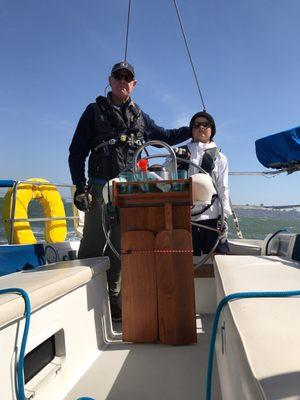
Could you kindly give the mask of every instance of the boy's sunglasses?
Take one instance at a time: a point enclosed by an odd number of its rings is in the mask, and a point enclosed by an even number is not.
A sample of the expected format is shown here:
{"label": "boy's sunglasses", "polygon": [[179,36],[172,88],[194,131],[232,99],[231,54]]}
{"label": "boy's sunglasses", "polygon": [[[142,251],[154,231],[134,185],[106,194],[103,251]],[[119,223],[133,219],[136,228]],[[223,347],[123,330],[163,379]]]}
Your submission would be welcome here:
{"label": "boy's sunglasses", "polygon": [[197,129],[198,128],[202,126],[202,127],[207,128],[211,127],[211,123],[208,121],[201,121],[197,122],[194,122],[193,124],[193,128]]}
{"label": "boy's sunglasses", "polygon": [[118,81],[124,80],[128,83],[132,81],[133,80],[133,76],[129,74],[115,73],[114,72],[113,77],[114,79]]}

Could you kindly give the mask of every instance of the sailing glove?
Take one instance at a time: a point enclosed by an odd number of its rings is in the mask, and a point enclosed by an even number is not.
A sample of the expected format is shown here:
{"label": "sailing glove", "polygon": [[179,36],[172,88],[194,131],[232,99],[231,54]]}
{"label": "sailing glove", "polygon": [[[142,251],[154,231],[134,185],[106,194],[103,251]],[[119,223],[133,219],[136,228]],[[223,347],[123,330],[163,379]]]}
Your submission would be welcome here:
{"label": "sailing glove", "polygon": [[86,212],[91,208],[92,200],[92,196],[89,192],[88,188],[85,186],[77,186],[74,195],[74,204],[77,208],[77,209],[81,211]]}

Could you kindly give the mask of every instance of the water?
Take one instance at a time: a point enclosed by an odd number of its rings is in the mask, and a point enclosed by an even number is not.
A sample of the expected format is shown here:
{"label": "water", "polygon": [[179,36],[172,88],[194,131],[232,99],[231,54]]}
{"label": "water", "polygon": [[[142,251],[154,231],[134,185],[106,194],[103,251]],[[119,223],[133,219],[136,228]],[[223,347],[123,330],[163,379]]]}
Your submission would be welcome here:
{"label": "water", "polygon": [[[287,228],[293,233],[300,233],[300,212],[293,210],[268,210],[244,206],[246,207],[236,207],[235,211],[238,217],[240,225],[244,238],[255,239],[264,239],[268,233],[272,233],[280,229]],[[37,217],[42,216],[42,208],[38,201],[32,201],[29,206],[29,217],[35,218]],[[44,223],[42,222],[31,223],[32,229],[37,239],[43,239]],[[67,220],[68,234],[67,238],[70,239],[75,238],[74,224],[73,220]],[[73,215],[71,199],[65,199],[64,203],[66,215],[70,216]],[[233,238],[237,237],[234,224],[231,218],[228,220],[229,226],[229,237]],[[0,223],[0,243],[6,242],[6,237],[2,220]],[[2,208],[3,198],[0,197],[0,211]]]}
{"label": "water", "polygon": [[[245,207],[239,207],[235,209],[244,238],[253,239],[264,239],[268,233],[273,233],[280,229],[287,229],[293,233],[300,233],[300,212],[293,209],[289,210],[265,209],[261,209]],[[230,217],[229,224],[229,237],[235,238],[237,237],[234,225],[232,220]]]}

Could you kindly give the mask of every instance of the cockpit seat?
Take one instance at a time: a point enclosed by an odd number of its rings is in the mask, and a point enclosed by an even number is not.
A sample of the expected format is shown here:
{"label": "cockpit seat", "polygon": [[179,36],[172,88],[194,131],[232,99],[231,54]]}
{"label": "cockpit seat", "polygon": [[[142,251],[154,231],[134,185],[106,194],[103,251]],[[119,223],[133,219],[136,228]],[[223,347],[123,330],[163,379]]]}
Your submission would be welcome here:
{"label": "cockpit seat", "polygon": [[[300,389],[300,371],[299,367],[300,351],[300,297],[290,298],[266,298],[240,299],[232,301],[223,309],[219,323],[219,328],[216,345],[216,351],[221,387],[224,394],[223,400],[231,399],[295,399],[299,397]],[[285,291],[300,290],[300,263],[286,258],[274,256],[225,256],[217,255],[214,259],[214,267],[216,280],[217,298],[218,303],[225,295],[240,292],[267,291]]]}

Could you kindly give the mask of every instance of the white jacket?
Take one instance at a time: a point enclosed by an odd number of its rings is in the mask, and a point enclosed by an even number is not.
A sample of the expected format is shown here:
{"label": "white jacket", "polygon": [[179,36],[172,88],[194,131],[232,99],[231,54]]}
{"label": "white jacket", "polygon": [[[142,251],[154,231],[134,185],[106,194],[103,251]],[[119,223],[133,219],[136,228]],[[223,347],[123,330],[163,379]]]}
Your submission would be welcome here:
{"label": "white jacket", "polygon": [[[193,221],[212,219],[218,218],[221,213],[220,201],[222,202],[224,210],[224,216],[227,217],[232,214],[229,200],[228,179],[228,164],[227,157],[220,152],[215,161],[215,165],[213,170],[211,176],[217,188],[220,197],[217,198],[208,210],[207,210],[201,215],[192,217]],[[191,155],[190,161],[197,165],[201,166],[202,161],[205,150],[206,150],[217,146],[214,142],[207,143],[197,142],[189,142],[187,146]],[[188,177],[200,171],[198,169],[190,165],[188,172]],[[195,212],[200,211],[205,207],[195,206],[192,211],[192,213],[197,213]]]}

